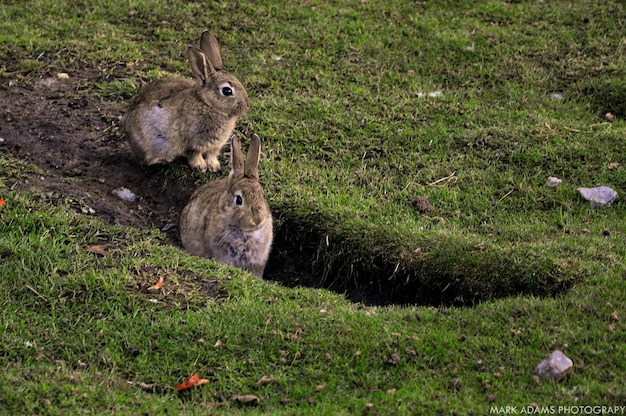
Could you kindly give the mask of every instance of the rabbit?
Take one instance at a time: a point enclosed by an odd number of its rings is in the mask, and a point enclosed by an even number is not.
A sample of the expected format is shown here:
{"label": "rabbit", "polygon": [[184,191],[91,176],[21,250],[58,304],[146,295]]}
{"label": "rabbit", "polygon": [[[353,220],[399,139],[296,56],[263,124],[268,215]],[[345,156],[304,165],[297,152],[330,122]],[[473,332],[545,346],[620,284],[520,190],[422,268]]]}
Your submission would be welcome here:
{"label": "rabbit", "polygon": [[182,244],[190,254],[201,257],[213,258],[222,263],[245,269],[257,277],[262,278],[269,255],[273,238],[273,221],[269,206],[260,183],[258,169],[261,141],[256,133],[251,140],[245,163],[243,157],[239,141],[234,135],[231,139],[230,170],[228,177],[206,183],[195,191],[181,213],[179,224],[179,231]]}
{"label": "rabbit", "polygon": [[217,40],[211,33],[205,31],[201,34],[200,48],[189,45],[188,50],[188,57],[191,70],[197,80],[173,77],[159,79],[147,85],[130,100],[128,110],[123,122],[125,133],[138,160],[148,165],[168,163],[181,156],[185,156],[191,167],[203,171],[217,172],[220,167],[218,156],[234,130],[237,118],[247,113],[250,107],[250,100],[246,91],[241,82],[233,75],[222,69],[222,61]]}

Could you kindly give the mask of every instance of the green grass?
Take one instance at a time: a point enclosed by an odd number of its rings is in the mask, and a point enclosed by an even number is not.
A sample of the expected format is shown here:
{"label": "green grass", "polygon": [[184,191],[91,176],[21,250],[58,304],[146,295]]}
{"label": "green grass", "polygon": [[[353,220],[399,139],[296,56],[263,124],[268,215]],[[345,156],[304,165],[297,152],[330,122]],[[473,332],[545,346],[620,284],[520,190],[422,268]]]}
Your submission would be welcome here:
{"label": "green grass", "polygon": [[[624,315],[626,263],[624,192],[626,188],[624,79],[626,74],[623,27],[626,11],[622,2],[438,1],[245,3],[140,1],[128,3],[37,1],[5,2],[0,10],[0,79],[24,83],[59,68],[69,72],[85,66],[97,68],[109,79],[84,93],[114,100],[132,93],[150,79],[173,73],[189,75],[184,49],[207,27],[219,38],[226,67],[243,80],[254,106],[237,128],[243,133],[257,132],[264,140],[262,180],[277,219],[278,234],[292,243],[307,242],[316,253],[314,269],[337,287],[362,278],[410,292],[414,301],[429,304],[455,301],[472,307],[368,307],[346,303],[341,297],[322,290],[290,289],[185,255],[151,231],[106,226],[28,194],[9,189],[14,179],[34,169],[0,152],[4,205],[0,215],[0,306],[0,361],[5,381],[0,388],[0,409],[9,414],[193,413],[360,414],[370,402],[373,414],[485,414],[491,406],[618,404],[626,402],[623,320],[610,319],[613,312]],[[175,302],[155,304],[132,286],[144,264],[163,270],[184,289]],[[532,369],[555,348],[563,348],[576,364],[572,374],[563,383],[534,383]],[[610,185],[621,197],[609,208],[594,210],[576,194],[577,186]],[[216,302],[199,299],[197,280],[186,280],[183,269],[216,279],[229,296]],[[198,370],[212,381],[180,399],[172,387]],[[227,401],[228,395],[258,394],[260,407],[248,408]],[[105,258],[84,251],[83,247],[103,240],[116,242]],[[411,204],[415,196],[428,196],[436,211],[421,215]],[[544,186],[549,175],[564,181],[557,189]],[[119,64],[131,62],[123,77],[113,75]],[[266,385],[254,384],[265,374],[277,379]],[[617,116],[613,124],[605,121],[607,111]],[[139,382],[155,385],[151,392],[138,386]]]}

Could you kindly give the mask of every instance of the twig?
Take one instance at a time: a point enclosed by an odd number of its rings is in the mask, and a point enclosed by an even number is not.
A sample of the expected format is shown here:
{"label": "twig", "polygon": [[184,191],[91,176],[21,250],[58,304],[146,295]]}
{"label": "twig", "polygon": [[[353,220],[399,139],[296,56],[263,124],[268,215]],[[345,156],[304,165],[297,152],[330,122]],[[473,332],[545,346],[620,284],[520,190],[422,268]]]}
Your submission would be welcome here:
{"label": "twig", "polygon": [[510,195],[514,192],[514,189],[512,189],[503,196],[498,200],[498,204],[500,202]]}
{"label": "twig", "polygon": [[435,181],[428,184],[428,186],[435,186],[440,183],[445,181],[446,182],[448,183],[454,179],[455,180],[457,179],[455,178],[456,172],[454,172],[448,176],[441,178]]}
{"label": "twig", "polygon": [[24,285],[38,296],[38,297],[47,302],[47,299],[36,291],[34,288],[29,285]]}
{"label": "twig", "polygon": [[607,122],[601,122],[603,123],[598,123],[590,125],[590,130],[593,130],[593,128],[598,126],[609,125],[610,128],[612,124],[613,123]]}

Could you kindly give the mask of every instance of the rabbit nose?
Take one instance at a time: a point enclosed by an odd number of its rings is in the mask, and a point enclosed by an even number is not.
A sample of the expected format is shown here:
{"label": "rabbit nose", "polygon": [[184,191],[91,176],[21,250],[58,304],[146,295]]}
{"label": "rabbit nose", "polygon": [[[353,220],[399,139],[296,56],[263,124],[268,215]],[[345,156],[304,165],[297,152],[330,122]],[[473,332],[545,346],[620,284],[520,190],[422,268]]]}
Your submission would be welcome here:
{"label": "rabbit nose", "polygon": [[260,209],[256,208],[252,209],[252,221],[253,225],[258,226],[264,223],[264,218],[262,214]]}

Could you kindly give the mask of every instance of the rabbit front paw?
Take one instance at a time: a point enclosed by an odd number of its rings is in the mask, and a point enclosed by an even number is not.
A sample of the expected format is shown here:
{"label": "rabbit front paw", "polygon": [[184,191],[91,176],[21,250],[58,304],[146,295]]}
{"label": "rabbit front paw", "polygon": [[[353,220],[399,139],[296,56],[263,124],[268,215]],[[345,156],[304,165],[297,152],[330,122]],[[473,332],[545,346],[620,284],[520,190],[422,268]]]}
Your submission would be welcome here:
{"label": "rabbit front paw", "polygon": [[200,153],[196,153],[189,159],[189,163],[192,168],[200,170],[203,172],[209,171],[212,172],[216,172],[220,170],[220,164],[216,156],[208,155],[204,155]]}
{"label": "rabbit front paw", "polygon": [[220,169],[220,163],[218,160],[216,155],[209,155],[205,154],[204,153],[203,158],[205,160],[206,168],[211,172],[218,172]]}

